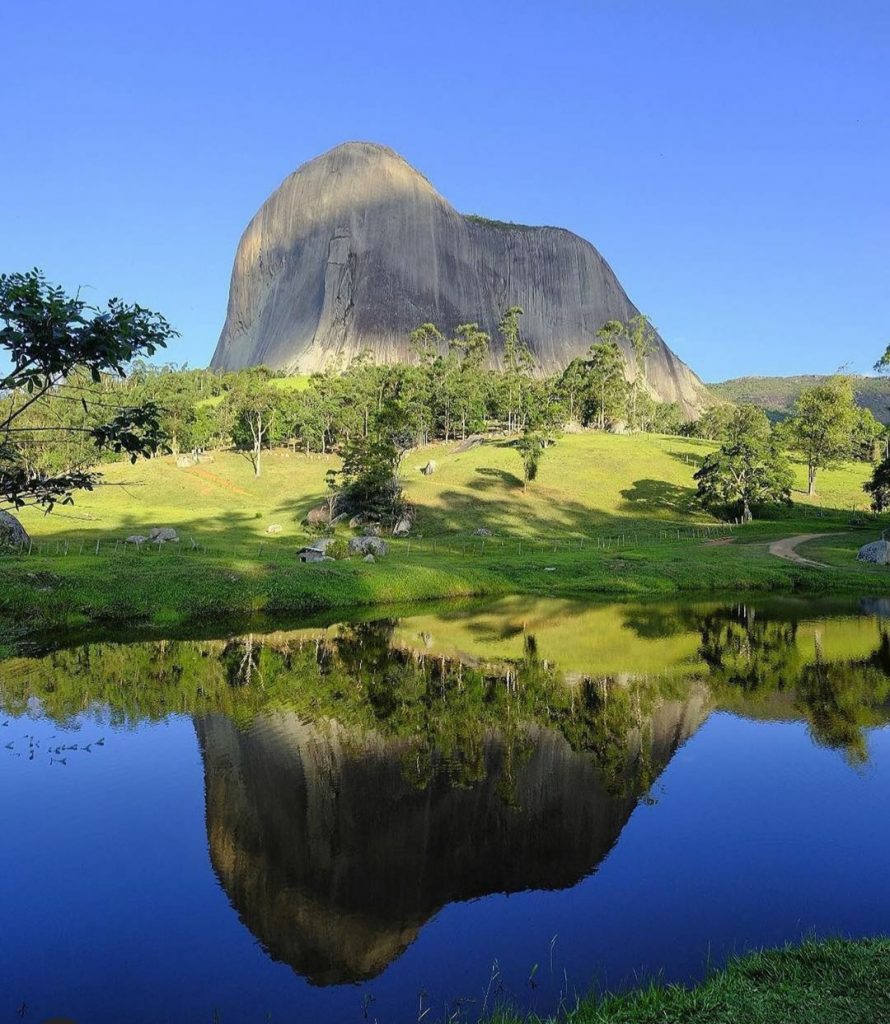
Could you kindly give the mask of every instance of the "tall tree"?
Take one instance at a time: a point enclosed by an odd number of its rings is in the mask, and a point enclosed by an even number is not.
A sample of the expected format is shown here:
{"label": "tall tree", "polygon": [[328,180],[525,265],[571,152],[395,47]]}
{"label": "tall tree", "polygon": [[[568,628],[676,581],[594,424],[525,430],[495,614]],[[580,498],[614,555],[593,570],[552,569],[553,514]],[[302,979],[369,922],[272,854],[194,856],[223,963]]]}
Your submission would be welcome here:
{"label": "tall tree", "polygon": [[776,438],[753,433],[724,442],[719,449],[706,457],[701,467],[694,476],[698,484],[698,496],[706,506],[744,522],[750,522],[756,506],[789,504],[793,477],[789,463],[781,451]]}
{"label": "tall tree", "polygon": [[512,306],[505,311],[499,323],[499,329],[504,345],[504,367],[503,380],[506,399],[507,427],[509,433],[518,429],[523,401],[524,386],[530,378],[535,363],[530,350],[520,337],[519,321],[524,311],[518,306]]}
{"label": "tall tree", "polygon": [[262,450],[273,429],[281,393],[270,384],[268,371],[262,367],[240,376],[236,385],[226,398],[232,409],[234,425],[234,440],[247,451],[256,477],[261,476],[262,464]]}
{"label": "tall tree", "polygon": [[801,454],[807,462],[808,474],[808,495],[814,496],[817,471],[834,465],[851,454],[852,434],[856,419],[856,408],[852,381],[848,376],[836,375],[824,383],[803,390],[795,403],[793,414],[786,427],[790,447]]}
{"label": "tall tree", "polygon": [[354,437],[344,447],[338,508],[344,505],[346,510],[386,523],[395,523],[405,510],[405,502],[399,476],[399,469],[403,455],[411,443],[411,428],[401,404],[395,399],[388,398],[374,418],[367,436]]}
{"label": "tall tree", "polygon": [[722,403],[705,410],[695,422],[693,428],[695,436],[711,440],[726,441],[726,432],[736,407],[729,403]]}
{"label": "tall tree", "polygon": [[608,332],[603,336],[607,339],[591,346],[589,365],[590,393],[595,412],[596,425],[603,430],[623,417],[628,391],[625,368],[626,364],[613,332]]}
{"label": "tall tree", "polygon": [[459,388],[456,398],[456,410],[461,423],[462,438],[467,438],[468,428],[479,429],[484,424],[486,411],[483,372],[484,364],[489,351],[490,339],[488,334],[480,329],[477,323],[459,325],[450,344],[452,351],[457,354],[459,369]]}
{"label": "tall tree", "polygon": [[872,411],[867,408],[857,407],[851,433],[851,454],[853,458],[863,462],[874,462],[879,461],[887,439],[887,428],[877,420]]}
{"label": "tall tree", "polygon": [[874,469],[871,479],[864,484],[863,488],[871,497],[871,504],[873,511],[880,514],[890,509],[890,458],[884,458]]}
{"label": "tall tree", "polygon": [[523,491],[526,491],[529,483],[537,478],[539,467],[546,445],[546,440],[539,432],[526,430],[519,439],[515,442],[515,446],[521,458],[523,467]]}
{"label": "tall tree", "polygon": [[[106,377],[124,378],[127,364],[141,356],[152,356],[176,335],[164,317],[145,308],[113,297],[104,308],[88,305],[84,300],[48,283],[37,269],[28,272],[0,275],[0,349],[4,350],[9,367],[0,377],[0,395],[5,397],[0,414],[0,509],[17,509],[31,504],[50,509],[57,503],[70,503],[76,490],[92,488],[99,475],[87,466],[69,467],[65,472],[37,472],[23,455],[24,442],[48,444],[77,434],[86,435],[98,450],[127,454],[132,460],[153,454],[163,440],[156,404],[124,405],[107,396],[103,398],[88,383],[97,385]],[[28,420],[38,402],[45,407],[78,406],[87,414],[95,410],[99,422],[75,424],[66,416],[40,423]]]}
{"label": "tall tree", "polygon": [[447,347],[444,336],[438,328],[432,323],[424,323],[409,334],[409,345],[421,365],[431,366]]}
{"label": "tall tree", "polygon": [[588,361],[576,356],[565,369],[559,379],[558,384],[559,391],[563,398],[569,423],[583,421],[584,406],[590,388],[588,375],[589,367]]}
{"label": "tall tree", "polygon": [[634,361],[630,383],[630,400],[631,426],[635,429],[639,426],[638,415],[639,400],[646,387],[646,360],[655,349],[655,332],[648,318],[643,314],[638,314],[627,322],[624,329],[633,353]]}

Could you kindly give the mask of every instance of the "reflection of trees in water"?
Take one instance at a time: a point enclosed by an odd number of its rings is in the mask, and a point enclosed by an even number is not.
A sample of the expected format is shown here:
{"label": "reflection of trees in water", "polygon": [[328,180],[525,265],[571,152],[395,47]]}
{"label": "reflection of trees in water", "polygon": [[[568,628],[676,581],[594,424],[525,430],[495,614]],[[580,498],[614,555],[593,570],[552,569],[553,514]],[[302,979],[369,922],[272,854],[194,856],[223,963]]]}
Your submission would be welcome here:
{"label": "reflection of trees in water", "polygon": [[800,671],[801,656],[796,643],[797,623],[770,619],[759,615],[752,606],[739,606],[729,609],[721,609],[701,616],[698,625],[701,641],[698,654],[709,670],[711,678],[720,683],[750,691],[766,689],[780,691],[793,684]]}
{"label": "reflection of trees in water", "polygon": [[165,641],[130,644],[91,644],[33,659],[20,659],[16,669],[5,673],[0,664],[0,699],[7,710],[24,709],[30,697],[38,697],[49,715],[60,720],[80,713],[92,704],[106,706],[113,721],[157,720],[171,713],[224,713],[243,726],[268,709],[291,709],[307,719],[333,719],[352,729],[408,740],[400,755],[406,776],[419,788],[443,770],[455,786],[472,786],[485,776],[485,740],[495,732],[503,745],[503,761],[498,783],[505,802],[515,802],[515,776],[530,756],[526,727],[531,724],[559,730],[574,750],[590,757],[611,792],[641,795],[647,791],[653,776],[647,737],[654,709],[666,699],[683,699],[682,687],[647,677],[567,677],[558,666],[540,656],[534,634],[526,634],[522,657],[514,660],[451,658],[431,654],[422,643],[415,648],[393,646],[394,620],[344,625],[324,633],[249,635],[218,641]]}
{"label": "reflection of trees in water", "polygon": [[259,657],[262,647],[261,642],[256,642],[253,633],[246,636],[231,640],[225,644],[221,657],[228,683],[232,687],[250,686],[254,681],[254,677],[259,671]]}
{"label": "reflection of trees in water", "polygon": [[843,751],[852,764],[864,764],[868,759],[868,749],[864,729],[879,723],[885,717],[875,713],[874,707],[877,702],[886,702],[890,693],[890,682],[885,672],[874,667],[869,662],[824,662],[819,660],[803,668],[797,683],[795,704],[808,721],[815,742]]}
{"label": "reflection of trees in water", "polygon": [[165,641],[125,645],[97,643],[36,658],[0,662],[0,702],[7,711],[23,710],[34,695],[56,719],[78,714],[92,703],[108,706],[112,719],[124,721],[159,718],[170,713],[224,713],[243,725],[268,708],[289,708],[309,719],[330,718],[352,728],[410,740],[401,755],[405,775],[421,788],[443,768],[456,786],[474,785],[485,773],[483,751],[486,736],[496,731],[505,743],[505,769],[500,778],[504,799],[510,801],[515,771],[528,756],[522,727],[530,723],[559,730],[574,750],[589,756],[612,791],[646,794],[653,777],[647,734],[654,712],[663,701],[682,698],[691,678],[705,678],[717,704],[743,714],[805,717],[817,742],[846,750],[855,761],[864,749],[863,727],[884,718],[890,647],[887,630],[880,631],[875,649],[860,659],[828,661],[817,648],[815,661],[804,655],[794,614],[742,606],[681,605],[628,608],[625,621],[632,631],[646,636],[698,634],[697,663],[686,667],[686,676],[565,674],[558,665],[541,657],[535,634],[525,634],[522,656],[515,659],[447,658],[429,651],[430,638],[419,638],[416,646],[395,646],[397,620],[350,624],[321,633],[250,635],[219,641]]}
{"label": "reflection of trees in water", "polygon": [[798,622],[765,616],[744,605],[700,615],[698,627],[701,636],[700,657],[707,667],[719,701],[726,690],[738,689],[752,698],[778,693],[793,694],[793,706],[808,722],[813,739],[820,744],[843,751],[852,764],[861,764],[867,760],[867,744],[864,729],[886,720],[886,703],[890,694],[890,640],[886,629],[881,624],[878,646],[871,655],[863,659],[827,661],[817,634],[815,640],[815,660],[805,661],[797,641]]}
{"label": "reflection of trees in water", "polygon": [[862,763],[867,757],[866,728],[887,721],[890,692],[890,635],[883,619],[875,617],[878,639],[875,650],[861,658],[827,660],[822,650],[817,629],[813,655],[806,657],[799,640],[800,624],[807,616],[807,605],[764,602],[753,606],[745,603],[723,606],[708,604],[643,605],[628,610],[626,624],[639,636],[648,638],[694,632],[699,635],[698,655],[717,704],[744,715],[785,717],[800,716],[808,722],[814,742],[842,751],[852,763]]}

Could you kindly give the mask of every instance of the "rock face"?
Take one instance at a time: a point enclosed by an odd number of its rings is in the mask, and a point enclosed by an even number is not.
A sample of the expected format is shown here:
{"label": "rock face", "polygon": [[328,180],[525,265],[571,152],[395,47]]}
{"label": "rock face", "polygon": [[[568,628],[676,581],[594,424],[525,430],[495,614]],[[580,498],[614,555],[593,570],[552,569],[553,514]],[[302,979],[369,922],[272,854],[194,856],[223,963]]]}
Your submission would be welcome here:
{"label": "rock face", "polygon": [[[344,366],[367,348],[378,362],[411,361],[408,334],[423,322],[433,322],[447,334],[462,322],[477,322],[492,336],[492,360],[497,365],[503,356],[497,326],[501,313],[512,304],[524,308],[521,329],[542,373],[554,373],[588,350],[598,328],[608,319],[626,320],[638,313],[605,260],[590,243],[564,229],[506,224],[460,215],[427,180],[394,151],[371,143],[346,143],[303,165],[267,200],[245,230],[238,247],[231,281],[227,317],[211,366],[222,370],[259,364],[294,372],[311,372],[332,366]],[[688,413],[709,402],[703,382],[658,338],[657,349],[646,361],[646,375],[654,394],[662,400],[677,400]]]}

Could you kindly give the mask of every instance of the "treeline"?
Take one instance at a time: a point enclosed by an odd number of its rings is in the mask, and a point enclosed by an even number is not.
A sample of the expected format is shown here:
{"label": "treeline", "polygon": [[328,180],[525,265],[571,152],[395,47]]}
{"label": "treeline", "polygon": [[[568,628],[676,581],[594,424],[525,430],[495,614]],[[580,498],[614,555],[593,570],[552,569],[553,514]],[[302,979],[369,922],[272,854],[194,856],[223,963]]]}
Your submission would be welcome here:
{"label": "treeline", "polygon": [[[494,431],[552,436],[570,422],[606,430],[680,431],[684,420],[678,404],[654,401],[645,380],[645,361],[652,347],[653,330],[643,316],[623,325],[613,321],[604,326],[586,358],[574,360],[560,376],[537,377],[534,360],[520,333],[520,308],[506,310],[498,327],[503,345],[503,365],[495,370],[487,365],[492,339],[475,324],[460,325],[448,339],[434,324],[424,324],[410,335],[414,364],[376,365],[365,355],[340,372],[334,369],[305,378],[291,377],[261,366],[229,373],[135,361],[124,378],[103,374],[98,381],[76,370],[18,417],[18,452],[34,473],[56,473],[111,457],[97,450],[91,431],[117,406],[154,406],[164,439],[162,451],[176,455],[197,450],[233,447],[249,452],[259,474],[263,450],[284,445],[310,453],[344,452],[358,438],[367,439],[383,428],[404,448]],[[628,368],[620,344],[623,340],[634,355]],[[8,405],[21,399],[9,392],[0,401]]]}

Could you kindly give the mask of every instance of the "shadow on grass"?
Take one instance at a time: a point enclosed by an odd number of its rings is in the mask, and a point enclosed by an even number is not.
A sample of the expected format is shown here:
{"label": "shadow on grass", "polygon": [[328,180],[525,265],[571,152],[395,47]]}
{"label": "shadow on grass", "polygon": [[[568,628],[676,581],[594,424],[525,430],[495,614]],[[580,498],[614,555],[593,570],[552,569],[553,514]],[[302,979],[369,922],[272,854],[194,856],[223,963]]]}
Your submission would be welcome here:
{"label": "shadow on grass", "polygon": [[667,512],[678,515],[686,516],[702,512],[696,501],[696,491],[690,487],[686,487],[655,479],[642,479],[634,482],[632,486],[620,492],[626,506],[629,510],[649,515]]}
{"label": "shadow on grass", "polygon": [[494,485],[496,480],[510,487],[522,489],[523,485],[523,481],[516,475],[508,471],[499,469],[484,467],[478,467],[475,472],[480,475],[486,478],[486,482],[478,481],[473,481],[468,485],[474,489],[487,489]]}

